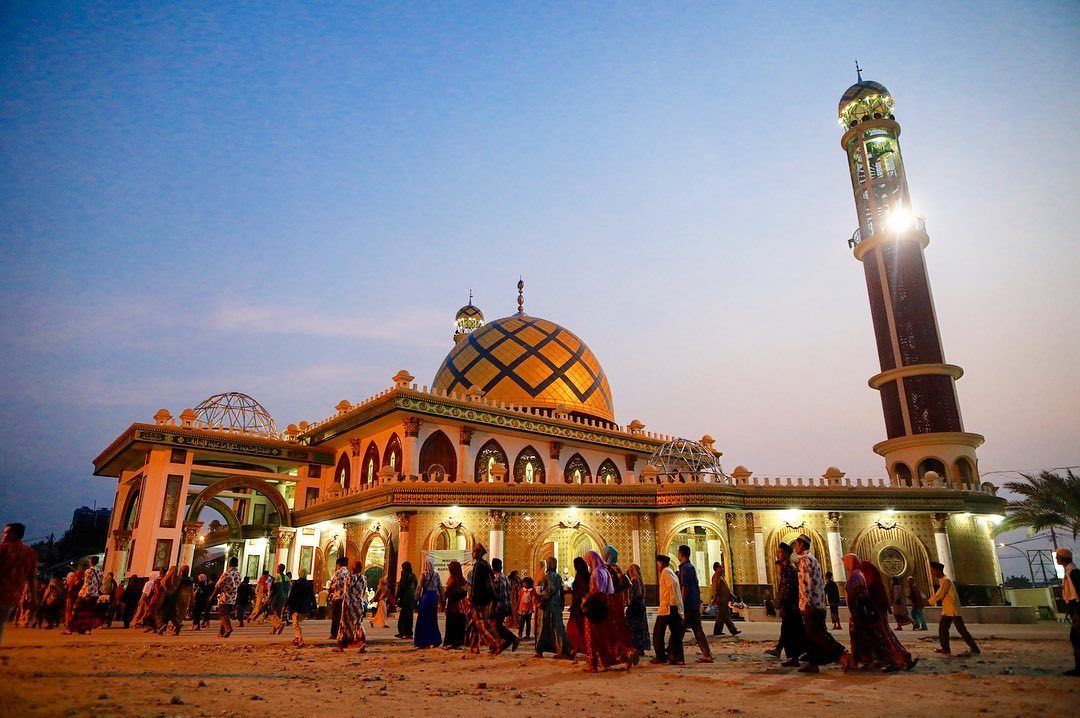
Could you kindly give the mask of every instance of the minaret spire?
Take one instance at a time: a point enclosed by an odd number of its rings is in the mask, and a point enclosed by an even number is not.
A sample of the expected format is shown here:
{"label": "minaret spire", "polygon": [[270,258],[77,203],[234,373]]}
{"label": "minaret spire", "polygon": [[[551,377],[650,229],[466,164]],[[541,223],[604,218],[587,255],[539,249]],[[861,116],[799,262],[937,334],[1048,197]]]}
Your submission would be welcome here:
{"label": "minaret spire", "polygon": [[524,314],[524,295],[523,297],[524,281],[519,274],[519,280],[517,284],[518,294],[517,303],[518,307],[517,312],[520,316]]}
{"label": "minaret spire", "polygon": [[858,81],[859,83],[863,82],[863,80],[861,74],[861,67],[860,67],[857,59],[856,58],[855,63],[857,74]]}

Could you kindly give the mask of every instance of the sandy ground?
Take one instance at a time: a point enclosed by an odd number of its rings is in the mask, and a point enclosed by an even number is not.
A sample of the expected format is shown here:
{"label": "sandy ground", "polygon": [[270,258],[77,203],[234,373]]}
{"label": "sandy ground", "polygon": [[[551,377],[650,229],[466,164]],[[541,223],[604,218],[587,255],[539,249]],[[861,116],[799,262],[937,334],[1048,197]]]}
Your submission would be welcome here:
{"label": "sandy ground", "polygon": [[225,716],[394,715],[442,718],[449,716],[669,716],[739,715],[796,717],[834,713],[865,716],[1071,716],[1080,697],[1080,679],[1059,676],[1071,663],[1067,625],[1044,623],[1032,626],[976,625],[971,628],[984,653],[977,658],[942,658],[934,654],[934,633],[901,632],[901,640],[921,661],[911,673],[842,675],[837,667],[827,667],[817,676],[801,675],[762,654],[778,636],[778,623],[745,623],[742,637],[712,638],[716,664],[693,664],[698,648],[687,644],[687,667],[641,665],[631,672],[583,673],[583,664],[532,658],[531,644],[492,659],[436,649],[420,651],[393,638],[393,629],[370,630],[368,653],[332,653],[325,620],[305,623],[308,646],[298,650],[291,645],[291,627],[281,636],[270,636],[266,626],[248,626],[224,641],[213,631],[155,638],[133,630],[101,629],[90,636],[63,636],[57,631],[7,628],[0,656],[0,716]]}

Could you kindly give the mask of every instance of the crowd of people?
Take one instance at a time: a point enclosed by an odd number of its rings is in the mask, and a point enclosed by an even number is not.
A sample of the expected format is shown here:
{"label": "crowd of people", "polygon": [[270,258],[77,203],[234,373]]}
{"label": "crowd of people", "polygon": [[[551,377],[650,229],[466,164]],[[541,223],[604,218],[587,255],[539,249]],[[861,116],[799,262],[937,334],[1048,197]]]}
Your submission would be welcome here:
{"label": "crowd of people", "polygon": [[[467,577],[460,561],[450,561],[445,587],[432,555],[427,555],[419,577],[405,561],[394,593],[383,576],[374,592],[369,589],[363,563],[338,557],[333,575],[318,593],[304,571],[295,579],[279,564],[272,576],[268,570],[253,584],[239,573],[237,557],[231,557],[221,577],[191,576],[189,566],[171,567],[163,576],[147,579],[132,575],[121,582],[102,572],[94,555],[83,568],[38,583],[36,554],[22,542],[22,524],[7,525],[0,548],[0,642],[8,620],[27,627],[62,628],[65,634],[84,634],[117,622],[149,632],[178,634],[189,620],[194,631],[209,627],[212,609],[218,612],[220,637],[229,638],[236,622],[270,623],[271,633],[280,634],[291,622],[294,646],[304,646],[302,621],[311,616],[330,617],[330,635],[338,651],[366,649],[365,620],[373,627],[385,627],[392,612],[397,611],[397,637],[421,648],[465,649],[471,653],[517,651],[521,643],[532,638],[534,655],[574,660],[581,655],[589,672],[620,666],[629,671],[651,649],[651,664],[685,664],[684,635],[693,632],[702,664],[715,660],[702,623],[703,609],[715,614],[713,635],[739,635],[731,611],[742,604],[728,587],[721,564],[714,563],[710,598],[706,603],[688,545],[678,546],[678,566],[666,555],[656,555],[659,603],[651,634],[646,609],[646,593],[641,568],[633,563],[623,572],[614,546],[574,559],[574,578],[566,586],[554,555],[542,562],[536,579],[505,569],[499,557],[487,562],[485,546],[476,544]],[[825,622],[829,616],[832,630],[840,630],[840,588],[811,552],[811,538],[804,535],[778,546],[775,610],[780,620],[780,640],[765,653],[804,673],[817,673],[823,665],[839,663],[843,670],[909,671],[918,662],[895,636],[907,626],[925,631],[924,606],[941,604],[938,654],[951,654],[950,633],[953,625],[974,656],[981,651],[963,622],[957,590],[939,562],[929,563],[938,590],[924,599],[914,578],[888,580],[874,564],[850,552],[843,557],[850,648],[835,640]],[[1063,593],[1073,624],[1070,634],[1077,666],[1069,675],[1080,675],[1080,575],[1067,548],[1058,550],[1058,561],[1065,569]],[[444,630],[440,630],[439,611],[445,615]]]}

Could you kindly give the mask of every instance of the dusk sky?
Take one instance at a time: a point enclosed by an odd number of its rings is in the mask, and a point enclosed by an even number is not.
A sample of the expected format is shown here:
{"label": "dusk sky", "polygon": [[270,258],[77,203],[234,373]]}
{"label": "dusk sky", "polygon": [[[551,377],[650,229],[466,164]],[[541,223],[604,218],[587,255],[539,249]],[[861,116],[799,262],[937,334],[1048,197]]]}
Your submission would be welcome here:
{"label": "dusk sky", "polygon": [[27,522],[29,539],[65,529],[78,505],[112,505],[115,479],[91,477],[91,460],[129,425],[167,407],[174,415],[221,390],[249,392],[269,409],[280,425],[324,418],[342,398],[356,402],[387,387],[403,367],[427,385],[451,345],[452,319],[471,291],[490,320],[514,312],[518,275],[526,279],[526,312],[566,325],[589,344],[608,373],[620,424],[639,417],[649,429],[694,438],[711,433],[729,470],[741,464],[762,475],[818,476],[832,464],[854,476],[885,476],[885,465],[870,447],[885,437],[880,402],[865,382],[878,368],[862,269],[845,244],[857,223],[835,109],[855,78],[854,60],[893,93],[914,209],[925,217],[931,241],[926,254],[947,360],[967,370],[958,387],[966,429],[986,435],[979,469],[997,484],[1012,477],[994,472],[1080,465],[1080,302],[1076,139],[1080,114],[1079,12],[1077,3],[726,4],[312,4],[307,5],[8,3],[0,8],[0,296],[5,310],[0,328],[0,521]]}

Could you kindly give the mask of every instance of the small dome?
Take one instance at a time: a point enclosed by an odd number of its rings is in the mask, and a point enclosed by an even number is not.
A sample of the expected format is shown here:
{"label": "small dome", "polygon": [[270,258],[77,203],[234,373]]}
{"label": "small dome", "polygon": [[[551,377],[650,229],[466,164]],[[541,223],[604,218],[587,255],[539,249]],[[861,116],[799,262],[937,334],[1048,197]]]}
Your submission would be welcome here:
{"label": "small dome", "polygon": [[838,112],[842,113],[845,108],[853,102],[872,96],[891,96],[887,88],[878,82],[866,80],[858,82],[847,89],[839,101]]}
{"label": "small dome", "polygon": [[455,327],[454,337],[456,341],[485,325],[483,312],[477,307],[472,304],[470,294],[470,302],[456,312],[454,325]]}
{"label": "small dome", "polygon": [[276,436],[278,432],[273,418],[261,404],[250,396],[239,392],[227,392],[213,395],[202,402],[195,408],[196,421],[209,428],[220,427],[263,436]]}
{"label": "small dome", "polygon": [[657,448],[648,459],[647,464],[653,468],[663,481],[684,481],[711,483],[729,483],[730,479],[723,470],[716,454],[701,443],[681,438],[677,438],[666,443]]}

